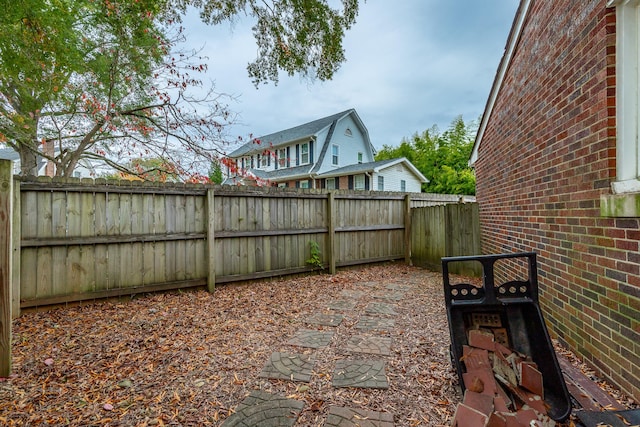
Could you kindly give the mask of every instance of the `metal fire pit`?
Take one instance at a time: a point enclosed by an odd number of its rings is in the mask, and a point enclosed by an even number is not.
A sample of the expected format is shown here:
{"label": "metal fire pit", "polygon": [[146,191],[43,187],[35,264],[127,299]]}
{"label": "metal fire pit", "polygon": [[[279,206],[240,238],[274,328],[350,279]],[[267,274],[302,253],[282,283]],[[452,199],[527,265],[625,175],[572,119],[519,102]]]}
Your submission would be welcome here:
{"label": "metal fire pit", "polygon": [[[563,421],[568,418],[571,412],[571,403],[565,382],[554,351],[539,305],[536,253],[523,253],[442,258],[442,268],[446,306],[451,340],[451,357],[464,393],[465,387],[461,377],[464,371],[461,361],[463,354],[463,346],[468,344],[467,332],[473,326],[481,325],[498,328],[504,333],[511,349],[531,357],[538,366],[543,378],[544,400],[549,407],[548,416],[557,421]],[[451,284],[449,276],[450,264],[462,262],[477,262],[481,264],[483,273],[482,284],[462,283]],[[501,260],[506,264],[514,261],[523,264],[528,269],[526,281],[519,279],[496,283],[494,266]]]}

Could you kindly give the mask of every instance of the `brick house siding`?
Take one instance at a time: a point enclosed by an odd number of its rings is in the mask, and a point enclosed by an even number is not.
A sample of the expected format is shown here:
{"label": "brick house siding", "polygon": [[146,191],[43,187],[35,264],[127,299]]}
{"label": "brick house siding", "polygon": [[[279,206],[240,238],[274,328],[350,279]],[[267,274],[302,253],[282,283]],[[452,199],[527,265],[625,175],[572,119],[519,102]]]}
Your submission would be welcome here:
{"label": "brick house siding", "polygon": [[541,305],[552,334],[636,400],[640,400],[640,218],[604,218],[600,211],[601,195],[611,194],[611,184],[616,178],[616,139],[615,84],[616,11],[601,0],[532,1],[491,111],[477,144],[476,172],[483,254],[534,251],[538,253]]}

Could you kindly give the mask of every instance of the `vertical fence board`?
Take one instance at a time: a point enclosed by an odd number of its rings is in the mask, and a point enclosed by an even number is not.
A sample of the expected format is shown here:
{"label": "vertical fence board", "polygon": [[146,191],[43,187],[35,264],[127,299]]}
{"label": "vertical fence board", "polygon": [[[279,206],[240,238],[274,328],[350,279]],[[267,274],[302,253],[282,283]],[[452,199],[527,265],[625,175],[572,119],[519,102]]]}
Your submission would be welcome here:
{"label": "vertical fence board", "polygon": [[[37,297],[38,271],[38,248],[23,248],[20,255],[21,261],[21,266],[20,299],[34,299]],[[37,209],[38,197],[37,193],[33,192],[21,192],[20,198],[22,206],[31,208],[22,210],[21,230],[22,238],[33,238],[38,236],[38,220],[39,210]],[[36,209],[32,209],[35,205]]]}
{"label": "vertical fence board", "polygon": [[[155,242],[154,249],[155,254],[154,261],[154,266],[155,282],[160,283],[165,282],[170,280],[167,274],[167,250],[167,242]],[[168,197],[163,194],[156,194],[154,198],[154,212],[155,210],[154,223],[155,233],[158,234],[166,233],[167,231],[165,199]]]}
{"label": "vertical fence board", "polygon": [[12,292],[12,260],[13,232],[12,228],[13,216],[13,180],[12,176],[13,162],[2,160],[0,164],[0,377],[9,377],[11,370],[12,314],[11,310],[12,306],[11,296]]}
{"label": "vertical fence board", "polygon": [[[84,291],[84,286],[86,279],[81,262],[81,247],[78,245],[67,245],[66,260],[64,264],[66,268],[66,285],[67,289],[71,288],[73,293],[80,293]],[[77,237],[81,235],[82,219],[82,200],[81,193],[74,192],[66,193],[66,236],[71,237]],[[65,293],[63,289],[60,293]]]}
{"label": "vertical fence board", "polygon": [[[146,244],[138,242],[130,244],[131,256],[131,267],[130,265],[131,276],[128,284],[131,287],[139,286],[143,283],[144,269],[144,257]],[[144,218],[143,207],[143,195],[139,194],[132,194],[130,201],[130,226],[129,235],[141,235],[144,231],[143,216]]]}
{"label": "vertical fence board", "polygon": [[[91,292],[96,290],[96,262],[95,245],[85,245],[80,247],[80,259],[77,268],[80,273],[79,284],[79,288],[83,292]],[[79,237],[90,237],[96,235],[95,218],[96,201],[94,192],[85,192],[80,194],[80,218]]]}
{"label": "vertical fence board", "polygon": [[[52,288],[52,295],[61,295],[65,293],[65,288],[70,281],[67,275],[66,265],[67,261],[68,246],[58,246],[52,248],[52,274],[51,278]],[[52,200],[52,225],[53,237],[67,237],[66,229],[68,225],[66,216],[67,210],[67,199],[68,193],[64,192],[54,192]]]}
{"label": "vertical fence board", "polygon": [[[141,210],[140,233],[147,235],[153,235],[155,232],[155,226],[154,221],[155,217],[154,212],[154,200],[155,194],[151,193],[142,195]],[[150,242],[144,244],[141,269],[141,284],[143,285],[156,283],[154,265],[156,242]]]}
{"label": "vertical fence board", "polygon": [[[175,243],[175,267],[176,274],[174,280],[186,280],[186,242],[183,240],[177,240]],[[186,228],[186,203],[185,196],[179,195],[174,198],[175,207],[174,211],[175,219],[173,233],[184,233]]]}
{"label": "vertical fence board", "polygon": [[[109,289],[109,281],[110,281],[108,265],[108,246],[105,244],[96,244],[94,247],[95,284],[95,291],[101,291]],[[107,201],[108,193],[96,193],[94,200],[95,205],[94,212],[94,224],[96,236],[103,236],[107,235]]]}
{"label": "vertical fence board", "polygon": [[[36,269],[37,273],[35,298],[46,297],[53,295],[51,279],[53,273],[52,264],[52,247],[42,247],[37,249],[37,265]],[[38,216],[36,237],[45,238],[52,236],[52,193],[47,193],[41,192],[37,194],[37,208]]]}
{"label": "vertical fence board", "polygon": [[215,258],[219,255],[216,252],[215,232],[216,216],[214,189],[208,189],[206,193],[206,210],[207,254],[208,262],[207,266],[208,272],[207,287],[209,292],[214,292],[215,288],[217,272],[216,270],[218,265],[220,265],[215,262],[221,258]]}
{"label": "vertical fence board", "polygon": [[21,259],[20,252],[21,208],[20,181],[12,178],[13,191],[12,226],[12,233],[11,237],[12,241],[11,256],[12,256],[11,301],[11,310],[10,314],[12,318],[16,318],[20,316],[20,302],[21,294],[20,290],[21,276]]}
{"label": "vertical fence board", "polygon": [[[123,286],[123,278],[121,272],[121,253],[119,244],[107,245],[107,269],[109,278],[108,285],[108,289],[117,289]],[[120,193],[108,193],[106,203],[107,236],[118,236],[120,231],[119,221],[120,211]]]}

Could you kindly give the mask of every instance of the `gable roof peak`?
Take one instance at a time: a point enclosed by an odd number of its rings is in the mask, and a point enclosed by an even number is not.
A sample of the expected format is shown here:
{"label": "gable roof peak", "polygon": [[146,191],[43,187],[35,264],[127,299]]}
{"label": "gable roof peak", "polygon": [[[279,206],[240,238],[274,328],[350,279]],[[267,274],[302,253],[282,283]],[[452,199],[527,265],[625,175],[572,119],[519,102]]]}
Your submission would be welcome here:
{"label": "gable roof peak", "polygon": [[[262,150],[265,147],[275,147],[287,144],[293,141],[302,140],[306,138],[310,139],[339,120],[351,114],[355,115],[356,121],[361,122],[354,108],[350,109],[318,119],[280,131],[258,137],[251,140],[229,154],[230,157],[236,157],[253,152]],[[255,143],[260,140],[260,144]]]}

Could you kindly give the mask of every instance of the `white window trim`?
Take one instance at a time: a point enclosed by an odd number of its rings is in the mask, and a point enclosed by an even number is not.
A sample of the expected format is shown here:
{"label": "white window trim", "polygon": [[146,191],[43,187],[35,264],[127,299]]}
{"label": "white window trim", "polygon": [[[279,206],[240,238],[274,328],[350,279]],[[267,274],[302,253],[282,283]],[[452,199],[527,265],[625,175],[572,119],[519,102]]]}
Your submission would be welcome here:
{"label": "white window trim", "polygon": [[[336,178],[326,178],[325,181],[325,188],[328,189],[336,189],[335,182],[336,182]],[[329,184],[331,181],[332,185],[330,186]]]}
{"label": "white window trim", "polygon": [[279,168],[286,168],[287,166],[287,152],[286,148],[283,148],[278,150],[278,164]]}
{"label": "white window trim", "polygon": [[382,175],[378,175],[377,180],[377,190],[380,191],[384,191],[384,176]]}
{"label": "white window trim", "polygon": [[[366,181],[365,176],[364,174],[354,175],[354,190],[365,190],[366,186]],[[361,178],[361,185],[359,185],[359,182]]]}
{"label": "white window trim", "polygon": [[[338,166],[339,164],[339,145],[333,143],[331,152],[332,158],[332,166]],[[335,155],[334,152],[334,148],[335,150]]]}
{"label": "white window trim", "polygon": [[638,124],[640,117],[640,77],[638,73],[640,59],[638,50],[640,46],[640,0],[610,0],[606,6],[616,7],[616,20],[617,24],[616,45],[616,120],[617,127],[616,144],[616,171],[617,181],[612,183],[612,190],[614,194],[640,192],[640,144]]}
{"label": "white window trim", "polygon": [[[310,144],[308,143],[303,143],[301,144],[300,145],[300,164],[302,165],[310,163]],[[303,146],[304,148],[306,145],[306,152],[304,152]],[[306,155],[306,159],[305,161],[305,157]]]}

